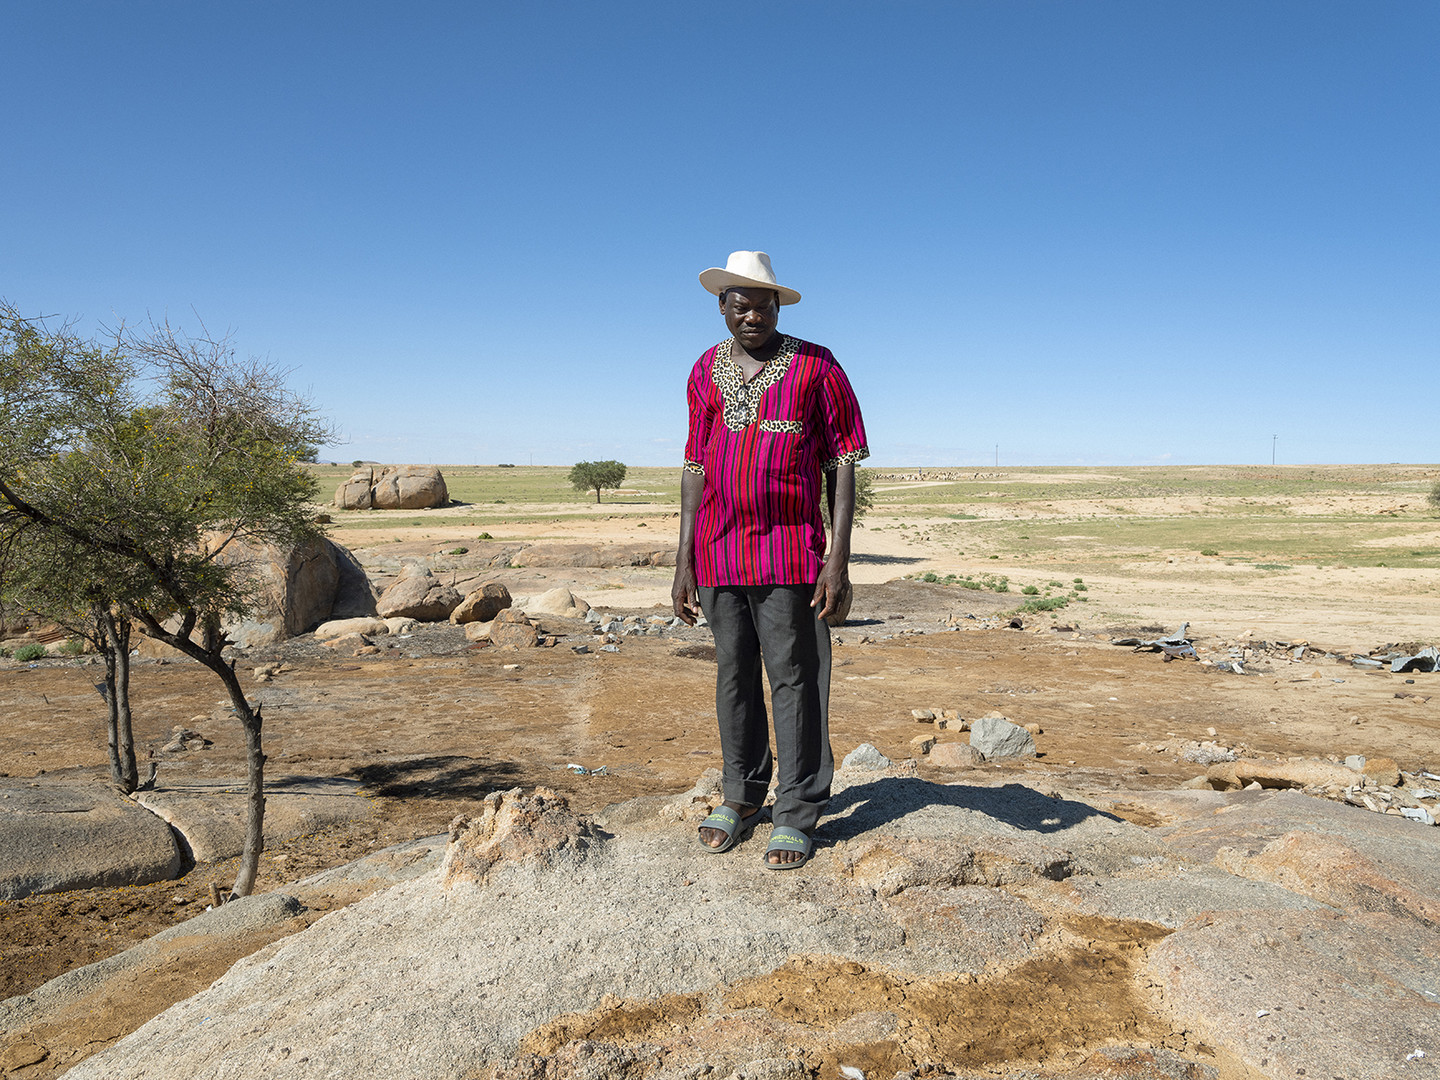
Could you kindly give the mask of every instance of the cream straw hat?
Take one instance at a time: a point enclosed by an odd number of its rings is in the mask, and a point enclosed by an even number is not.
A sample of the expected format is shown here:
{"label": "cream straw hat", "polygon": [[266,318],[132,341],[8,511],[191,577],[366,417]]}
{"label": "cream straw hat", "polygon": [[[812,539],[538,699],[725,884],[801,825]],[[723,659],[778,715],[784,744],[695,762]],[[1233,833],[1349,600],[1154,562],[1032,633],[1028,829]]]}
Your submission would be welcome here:
{"label": "cream straw hat", "polygon": [[802,298],[799,292],[777,284],[768,254],[762,251],[736,251],[729,255],[725,268],[711,267],[699,274],[699,281],[706,290],[717,296],[730,288],[762,288],[774,290],[778,295],[780,305],[796,304]]}

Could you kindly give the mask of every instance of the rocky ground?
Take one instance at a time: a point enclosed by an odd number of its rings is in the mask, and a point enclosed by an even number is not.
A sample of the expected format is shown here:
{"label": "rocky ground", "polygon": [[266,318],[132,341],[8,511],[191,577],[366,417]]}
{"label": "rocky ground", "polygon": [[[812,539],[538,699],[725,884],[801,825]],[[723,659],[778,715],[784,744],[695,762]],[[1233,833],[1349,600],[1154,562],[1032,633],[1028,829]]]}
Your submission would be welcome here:
{"label": "rocky ground", "polygon": [[[903,767],[894,780],[964,785],[943,791],[1057,792],[1091,819],[1151,833],[1186,822],[1168,792],[1209,771],[1250,763],[1344,769],[1346,756],[1386,759],[1415,786],[1440,765],[1431,675],[1355,667],[1350,653],[1315,633],[1304,649],[1191,625],[1199,659],[1171,660],[1110,641],[1177,629],[1010,617],[1017,597],[910,581],[859,586],[851,624],[839,630],[831,717],[838,755],[866,742]],[[456,814],[478,814],[491,792],[547,785],[583,815],[631,798],[683,792],[716,760],[710,655],[704,631],[675,627],[653,609],[605,609],[606,590],[591,582],[590,601],[607,615],[615,651],[602,651],[601,623],[540,617],[548,646],[519,651],[476,646],[457,627],[431,626],[378,642],[373,654],[342,657],[307,636],[244,657],[256,697],[265,703],[269,778],[277,785],[317,776],[357,782],[365,813],[269,844],[260,886],[269,890],[394,844],[443,832]],[[899,914],[884,900],[893,934],[959,917],[972,960],[931,969],[894,945],[852,961],[817,930],[768,940],[765,964],[730,965],[694,953],[685,963],[709,964],[706,984],[657,975],[643,994],[612,986],[618,1001],[575,1028],[584,1044],[640,1009],[646,1045],[658,1045],[651,996],[724,993],[739,1002],[753,1055],[733,1067],[773,1056],[763,1046],[798,1048],[779,1056],[830,1072],[844,1064],[837,1046],[884,1044],[856,1065],[878,1076],[914,1068],[1101,1068],[1097,1048],[1120,1045],[1181,1058],[1234,1074],[1296,1075],[1219,1054],[1215,1036],[1176,1036],[1175,1002],[1197,981],[1167,987],[1153,957],[1201,914],[1193,904],[1053,907],[1056,874],[1038,862],[1018,880],[964,880],[963,905]],[[226,860],[199,863],[178,881],[33,896],[4,903],[4,995],[29,994],[51,976],[117,952],[189,918],[234,871]],[[11,1017],[0,1062],[20,1077],[56,1075],[206,985],[235,960],[390,882],[383,874],[341,887],[288,887],[304,900],[253,927],[147,963],[165,976],[129,981],[123,1007],[71,1009],[54,1022]],[[2,783],[101,782],[104,758],[94,668],[79,659],[6,667],[0,686]],[[243,775],[241,734],[202,670],[174,660],[145,662],[136,670],[137,739],[161,760],[157,790],[212,785]],[[1384,886],[1362,903],[1283,879],[1304,863],[1271,846],[1308,827],[1291,820],[1223,848],[1248,855],[1164,849],[1170,874],[1207,866],[1247,880],[1261,877],[1305,901],[1275,903],[1267,921],[1295,910],[1381,914],[1431,927],[1436,913]],[[644,822],[630,855],[637,868],[659,849],[682,911],[703,871],[708,904],[731,904],[720,924],[747,927],[746,905],[800,886],[757,870],[735,885],[735,862],[689,855],[690,823]],[[1316,797],[1291,795],[1306,822],[1340,810],[1426,844],[1440,833],[1398,816],[1380,795],[1390,778],[1353,772],[1353,785],[1309,784]],[[1036,731],[1037,757],[972,765],[922,747],[969,744],[962,722],[995,711]],[[854,844],[871,842],[838,822],[804,877],[838,911],[855,900]],[[539,1054],[525,1069],[580,1069],[576,1040],[517,1032],[492,1037],[489,1067],[521,1068],[524,1047]],[[912,1004],[945,1000],[990,1036],[897,1036],[925,1022]],[[863,992],[894,1004],[896,980],[929,980],[905,1008],[814,1009],[798,1002]],[[889,830],[909,809],[875,824],[892,853],[869,858],[876,875],[915,861],[925,839]],[[1016,812],[964,805],[947,828],[970,839],[999,823],[1028,832]],[[710,1006],[674,1024],[707,1047],[736,1022]],[[1436,958],[1420,938],[1415,981],[1383,994],[1424,1004]],[[1074,868],[1076,845],[1064,840],[1073,868],[1059,877],[1080,897],[1109,876]],[[654,927],[630,941],[705,938],[708,924]],[[657,1071],[627,1034],[616,1075]],[[1021,1002],[1045,999],[1039,1024],[997,1022]],[[510,571],[512,592],[555,582],[534,570]],[[165,750],[178,724],[202,735],[194,749]],[[896,895],[950,886],[927,871]],[[1313,928],[1274,928],[1256,933],[1282,943]],[[555,1020],[539,1010],[514,1020],[538,1031]],[[1369,793],[1374,812],[1335,801]],[[594,1010],[580,992],[558,1012]],[[1056,1011],[1109,1019],[1059,1024]],[[1236,859],[1264,862],[1265,874],[1238,869]],[[650,881],[638,868],[630,888],[643,893]],[[1248,1027],[1223,1045],[1244,1045]]]}

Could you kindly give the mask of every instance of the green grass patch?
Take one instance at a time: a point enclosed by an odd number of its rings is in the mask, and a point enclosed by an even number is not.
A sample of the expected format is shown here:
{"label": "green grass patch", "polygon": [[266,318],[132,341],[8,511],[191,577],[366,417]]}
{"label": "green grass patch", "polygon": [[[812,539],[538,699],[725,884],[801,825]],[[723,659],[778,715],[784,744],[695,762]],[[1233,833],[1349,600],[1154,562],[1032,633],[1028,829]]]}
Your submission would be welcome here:
{"label": "green grass patch", "polygon": [[37,643],[31,643],[15,649],[13,656],[17,661],[26,662],[37,660],[46,656],[47,652],[45,646]]}

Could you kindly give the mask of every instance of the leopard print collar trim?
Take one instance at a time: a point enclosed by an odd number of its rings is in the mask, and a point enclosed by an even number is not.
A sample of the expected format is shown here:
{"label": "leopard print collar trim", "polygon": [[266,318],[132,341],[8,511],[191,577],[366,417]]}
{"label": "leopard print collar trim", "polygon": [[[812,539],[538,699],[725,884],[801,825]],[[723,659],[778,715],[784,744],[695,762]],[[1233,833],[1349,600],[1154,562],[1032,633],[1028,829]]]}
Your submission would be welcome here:
{"label": "leopard print collar trim", "polygon": [[732,338],[717,345],[715,359],[712,369],[712,380],[720,391],[724,405],[723,420],[728,429],[734,432],[742,431],[756,420],[760,401],[766,390],[784,377],[799,347],[799,340],[782,334],[782,343],[776,354],[753,379],[747,382],[738,364],[731,359]]}

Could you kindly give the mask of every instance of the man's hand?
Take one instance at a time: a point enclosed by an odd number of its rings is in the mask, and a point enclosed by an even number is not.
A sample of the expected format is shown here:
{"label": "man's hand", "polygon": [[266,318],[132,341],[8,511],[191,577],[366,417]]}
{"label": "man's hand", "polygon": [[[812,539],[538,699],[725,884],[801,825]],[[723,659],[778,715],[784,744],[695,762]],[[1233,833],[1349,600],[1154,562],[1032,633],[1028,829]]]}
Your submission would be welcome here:
{"label": "man's hand", "polygon": [[692,627],[700,610],[697,577],[694,567],[694,537],[696,517],[703,492],[704,477],[686,468],[681,475],[681,510],[675,574],[672,589],[672,607],[674,614]]}
{"label": "man's hand", "polygon": [[699,611],[697,578],[692,563],[685,563],[677,565],[672,588],[672,608],[675,615],[691,626],[695,625]]}
{"label": "man's hand", "polygon": [[819,575],[810,606],[814,608],[823,603],[817,613],[817,618],[824,619],[840,608],[844,594],[851,588],[848,576],[848,560],[837,560],[833,558],[825,563]]}

